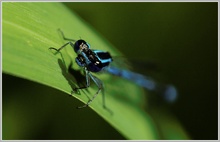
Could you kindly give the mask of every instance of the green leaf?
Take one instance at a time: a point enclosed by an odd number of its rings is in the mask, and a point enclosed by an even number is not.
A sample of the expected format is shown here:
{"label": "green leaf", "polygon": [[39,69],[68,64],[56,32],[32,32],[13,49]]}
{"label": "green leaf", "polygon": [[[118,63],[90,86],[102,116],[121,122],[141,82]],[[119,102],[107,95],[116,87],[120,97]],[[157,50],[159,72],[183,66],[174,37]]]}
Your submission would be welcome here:
{"label": "green leaf", "polygon": [[[2,54],[3,72],[9,74],[23,78],[49,86],[60,90],[67,93],[69,95],[75,86],[77,86],[77,74],[70,74],[67,68],[73,60],[73,68],[78,69],[74,61],[76,56],[72,48],[68,46],[60,52],[63,53],[55,55],[47,48],[52,47],[59,47],[65,43],[56,30],[59,28],[64,32],[66,37],[77,39],[81,37],[89,43],[93,49],[97,48],[101,50],[108,51],[113,55],[121,55],[121,53],[91,28],[88,24],[75,14],[67,9],[62,3],[45,3],[3,2],[3,19],[2,23],[3,31],[3,45]],[[145,94],[142,89],[131,83],[122,79],[105,74],[95,75],[104,82],[107,89],[105,91],[105,98],[108,109],[105,109],[101,106],[103,105],[101,92],[92,103],[90,107],[128,139],[159,139],[159,134],[155,124],[151,117],[144,109],[147,105],[144,101]],[[88,101],[88,97],[92,98],[93,94],[97,91],[97,87],[92,85],[87,91],[80,90],[81,94],[74,94],[73,96],[85,103]]]}

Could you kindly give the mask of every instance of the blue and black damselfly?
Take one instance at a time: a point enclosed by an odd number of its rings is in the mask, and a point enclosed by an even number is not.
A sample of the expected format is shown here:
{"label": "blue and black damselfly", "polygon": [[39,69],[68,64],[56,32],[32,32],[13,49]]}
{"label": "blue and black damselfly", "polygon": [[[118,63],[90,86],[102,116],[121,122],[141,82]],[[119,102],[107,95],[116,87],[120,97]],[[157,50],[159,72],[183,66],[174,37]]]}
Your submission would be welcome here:
{"label": "blue and black damselfly", "polygon": [[[94,94],[93,98],[88,101],[85,105],[76,108],[83,108],[89,106],[92,101],[93,101],[103,88],[103,82],[91,73],[104,72],[106,72],[123,78],[131,81],[137,84],[138,85],[143,87],[148,90],[158,92],[161,94],[166,101],[171,102],[175,101],[177,94],[176,88],[172,85],[163,85],[158,83],[151,78],[138,73],[136,73],[126,69],[121,69],[112,65],[113,59],[110,53],[104,51],[91,49],[90,45],[84,40],[80,39],[81,40],[75,40],[67,38],[66,38],[61,30],[59,30],[64,40],[65,40],[69,41],[59,48],[57,49],[53,47],[48,48],[54,50],[58,52],[68,45],[70,45],[74,50],[77,55],[75,59],[76,63],[81,67],[82,67],[85,73],[86,83],[86,87],[82,87],[76,88],[72,91],[75,92],[80,89],[84,89],[89,87],[90,85],[90,78],[97,85],[98,89],[96,93]],[[105,108],[104,99],[103,101],[103,105]]]}

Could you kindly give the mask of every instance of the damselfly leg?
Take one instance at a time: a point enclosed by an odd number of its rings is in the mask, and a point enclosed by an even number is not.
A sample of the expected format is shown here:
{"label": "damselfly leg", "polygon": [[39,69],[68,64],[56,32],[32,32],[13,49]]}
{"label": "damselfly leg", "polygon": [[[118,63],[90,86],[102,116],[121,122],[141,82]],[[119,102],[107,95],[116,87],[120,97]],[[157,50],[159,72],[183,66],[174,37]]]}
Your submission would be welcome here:
{"label": "damselfly leg", "polygon": [[[71,95],[80,89],[85,89],[89,87],[90,87],[90,79],[92,79],[98,88],[98,91],[93,95],[92,99],[89,100],[86,104],[82,106],[78,106],[77,108],[79,109],[87,107],[91,104],[92,100],[93,101],[103,88],[103,84],[101,80],[94,76],[85,68],[84,68],[86,79],[86,86],[73,89],[75,90],[73,91],[72,91]],[[105,108],[104,92],[102,93],[103,97],[103,107]]]}

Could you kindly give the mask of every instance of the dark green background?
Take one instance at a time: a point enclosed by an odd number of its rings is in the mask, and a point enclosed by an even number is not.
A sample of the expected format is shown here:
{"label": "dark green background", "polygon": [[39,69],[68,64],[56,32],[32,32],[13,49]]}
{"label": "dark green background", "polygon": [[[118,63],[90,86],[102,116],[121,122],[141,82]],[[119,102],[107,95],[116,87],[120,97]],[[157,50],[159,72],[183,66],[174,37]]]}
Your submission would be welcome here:
{"label": "dark green background", "polygon": [[[178,88],[179,94],[177,102],[168,106],[170,110],[181,123],[189,135],[191,139],[218,139],[218,113],[217,72],[218,63],[217,59],[218,51],[218,2],[202,3],[124,3],[63,3],[68,7],[77,13],[117,48],[127,57],[131,59],[136,59],[142,63],[147,62],[152,62],[156,64],[158,68],[152,76],[165,83],[173,83]],[[80,102],[65,95],[61,92],[38,84],[3,74],[3,111],[10,111],[9,115],[3,117],[3,122],[14,122],[11,126],[15,125],[19,131],[9,132],[9,128],[3,127],[3,139],[104,139],[125,139],[90,109],[76,110],[73,106],[81,105]],[[140,71],[145,74],[148,69],[145,67]],[[68,119],[74,116],[74,120]],[[23,88],[23,86],[28,86],[28,88]],[[83,121],[84,125],[79,125]],[[156,105],[161,106],[157,102]],[[13,84],[13,89],[10,85]]]}

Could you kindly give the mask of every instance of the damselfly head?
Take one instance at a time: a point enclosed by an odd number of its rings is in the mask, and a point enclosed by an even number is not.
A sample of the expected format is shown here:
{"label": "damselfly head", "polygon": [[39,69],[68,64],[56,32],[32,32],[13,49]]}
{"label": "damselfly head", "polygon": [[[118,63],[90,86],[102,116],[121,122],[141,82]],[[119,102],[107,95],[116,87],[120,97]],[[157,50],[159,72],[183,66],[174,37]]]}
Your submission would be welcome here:
{"label": "damselfly head", "polygon": [[90,47],[90,46],[86,41],[79,39],[81,40],[77,40],[74,45],[74,51],[77,53],[80,51],[78,50],[83,51],[87,51]]}

